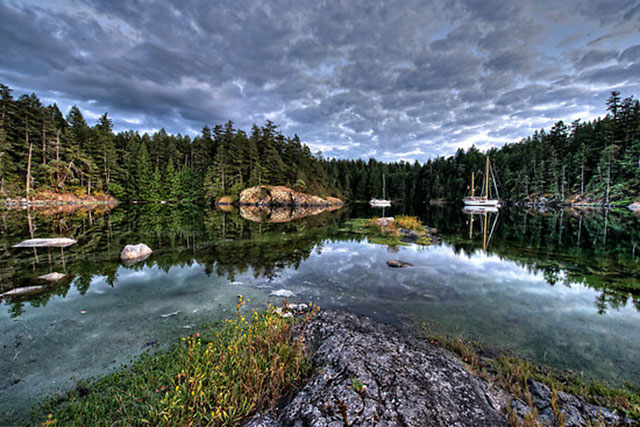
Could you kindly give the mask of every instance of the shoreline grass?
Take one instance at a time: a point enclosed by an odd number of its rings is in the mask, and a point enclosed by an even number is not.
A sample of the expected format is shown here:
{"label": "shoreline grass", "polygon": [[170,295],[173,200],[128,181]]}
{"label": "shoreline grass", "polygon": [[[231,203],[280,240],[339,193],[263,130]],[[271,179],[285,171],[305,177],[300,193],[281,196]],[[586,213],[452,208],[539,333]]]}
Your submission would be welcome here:
{"label": "shoreline grass", "polygon": [[[611,409],[616,413],[626,416],[640,422],[640,388],[627,383],[622,387],[614,387],[599,381],[588,381],[574,373],[557,370],[546,366],[538,365],[516,356],[494,351],[487,352],[480,343],[469,340],[459,336],[430,335],[428,327],[423,323],[421,335],[432,343],[450,351],[468,367],[470,371],[486,380],[490,383],[498,385],[512,395],[526,402],[529,406],[531,421],[535,420],[537,410],[533,404],[529,387],[528,380],[536,381],[547,385],[552,393],[552,405],[557,400],[558,392],[562,392],[581,397],[590,403]],[[554,412],[560,423],[563,419],[563,415],[554,406]],[[510,419],[510,425],[518,425],[516,419]]]}
{"label": "shoreline grass", "polygon": [[68,393],[52,397],[32,412],[32,420],[46,426],[59,425],[69,426],[188,425],[239,425],[256,412],[273,410],[283,396],[300,386],[312,371],[311,356],[301,339],[304,327],[311,319],[316,310],[312,309],[302,319],[284,318],[272,305],[262,312],[252,311],[250,322],[241,313],[241,308],[247,301],[239,294],[235,318],[228,319],[216,326],[205,327],[199,332],[184,338],[171,350],[141,355],[129,366],[92,381],[82,381]]}

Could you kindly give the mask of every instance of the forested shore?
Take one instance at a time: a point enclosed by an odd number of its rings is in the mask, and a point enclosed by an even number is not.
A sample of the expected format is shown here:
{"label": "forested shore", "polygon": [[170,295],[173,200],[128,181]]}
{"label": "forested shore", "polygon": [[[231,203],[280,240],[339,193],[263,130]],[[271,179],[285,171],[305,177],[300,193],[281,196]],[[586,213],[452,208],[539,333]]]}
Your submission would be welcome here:
{"label": "forested shore", "polygon": [[11,88],[0,84],[0,198],[50,198],[52,194],[71,193],[78,198],[105,198],[110,196],[120,200],[211,201],[224,195],[237,195],[245,188],[256,185],[284,185],[319,196],[333,196],[349,200],[367,200],[382,195],[382,175],[386,177],[387,193],[391,199],[419,204],[432,199],[456,201],[468,194],[472,173],[476,174],[476,182],[482,182],[486,153],[491,157],[500,198],[513,202],[521,201],[555,203],[627,204],[636,201],[640,192],[640,104],[631,97],[622,100],[618,92],[612,92],[607,102],[608,115],[588,122],[576,121],[569,124],[559,121],[549,130],[541,130],[520,141],[482,153],[475,147],[457,151],[454,156],[436,158],[420,163],[327,159],[320,153],[313,154],[297,135],[284,136],[270,120],[262,126],[254,125],[249,133],[235,128],[232,122],[211,127],[205,125],[198,136],[170,135],[163,129],[150,135],[132,131],[114,132],[111,119],[106,112],[94,125],[88,124],[79,108],[73,105],[65,115],[56,104],[45,106],[35,94],[13,97]]}

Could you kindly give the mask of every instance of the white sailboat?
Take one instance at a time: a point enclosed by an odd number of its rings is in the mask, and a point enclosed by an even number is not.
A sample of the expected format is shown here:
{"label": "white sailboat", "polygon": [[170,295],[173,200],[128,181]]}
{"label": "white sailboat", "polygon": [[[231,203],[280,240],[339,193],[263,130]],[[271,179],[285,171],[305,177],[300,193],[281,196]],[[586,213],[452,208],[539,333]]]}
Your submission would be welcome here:
{"label": "white sailboat", "polygon": [[[490,172],[489,159],[487,156],[486,163],[486,167],[485,180],[481,197],[473,194],[475,189],[474,176],[472,173],[471,196],[463,199],[466,208],[472,209],[476,208],[480,210],[483,209],[493,211],[495,212],[500,206],[500,199],[493,199],[489,198],[489,176]],[[494,180],[494,185],[497,195],[497,187]]]}
{"label": "white sailboat", "polygon": [[382,189],[382,199],[371,199],[369,202],[370,205],[374,207],[387,207],[391,206],[391,201],[385,199],[385,178],[384,173],[382,179],[383,184]]}

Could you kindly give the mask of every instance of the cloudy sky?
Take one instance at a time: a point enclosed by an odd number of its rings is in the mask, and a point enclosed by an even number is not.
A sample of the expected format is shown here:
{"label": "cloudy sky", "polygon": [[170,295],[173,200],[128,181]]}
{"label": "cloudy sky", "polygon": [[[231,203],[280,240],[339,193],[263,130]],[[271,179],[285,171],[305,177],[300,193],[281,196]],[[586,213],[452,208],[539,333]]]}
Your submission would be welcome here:
{"label": "cloudy sky", "polygon": [[605,102],[611,89],[620,91],[623,97],[640,95],[640,0],[550,1],[446,0],[349,0],[335,1],[313,0],[184,0],[173,2],[154,0],[21,0],[0,0],[0,82],[14,88],[16,95],[33,91],[46,103],[57,102],[62,109],[78,104],[90,125],[105,111],[113,118],[116,130],[134,129],[143,132],[164,128],[170,133],[197,134],[203,126],[232,120],[241,129],[271,119],[288,135],[296,133],[316,151],[339,158],[374,157],[383,160],[424,160],[475,144],[481,148],[516,141],[559,120],[589,119],[605,113]]}

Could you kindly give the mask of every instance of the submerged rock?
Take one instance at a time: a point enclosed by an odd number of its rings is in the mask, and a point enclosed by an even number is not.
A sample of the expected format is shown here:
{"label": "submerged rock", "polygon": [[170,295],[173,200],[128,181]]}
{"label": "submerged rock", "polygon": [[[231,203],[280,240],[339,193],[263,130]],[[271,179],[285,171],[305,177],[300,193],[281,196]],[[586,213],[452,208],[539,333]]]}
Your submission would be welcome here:
{"label": "submerged rock", "polygon": [[394,268],[404,268],[411,267],[414,265],[413,264],[406,262],[398,260],[390,260],[386,262],[388,266]]}
{"label": "submerged rock", "polygon": [[121,253],[121,259],[124,261],[138,261],[145,257],[147,257],[153,252],[146,244],[140,243],[136,245],[126,245]]}
{"label": "submerged rock", "polygon": [[272,296],[279,297],[291,298],[296,296],[296,294],[289,290],[283,289],[279,289],[279,290],[273,291],[269,294]]}

